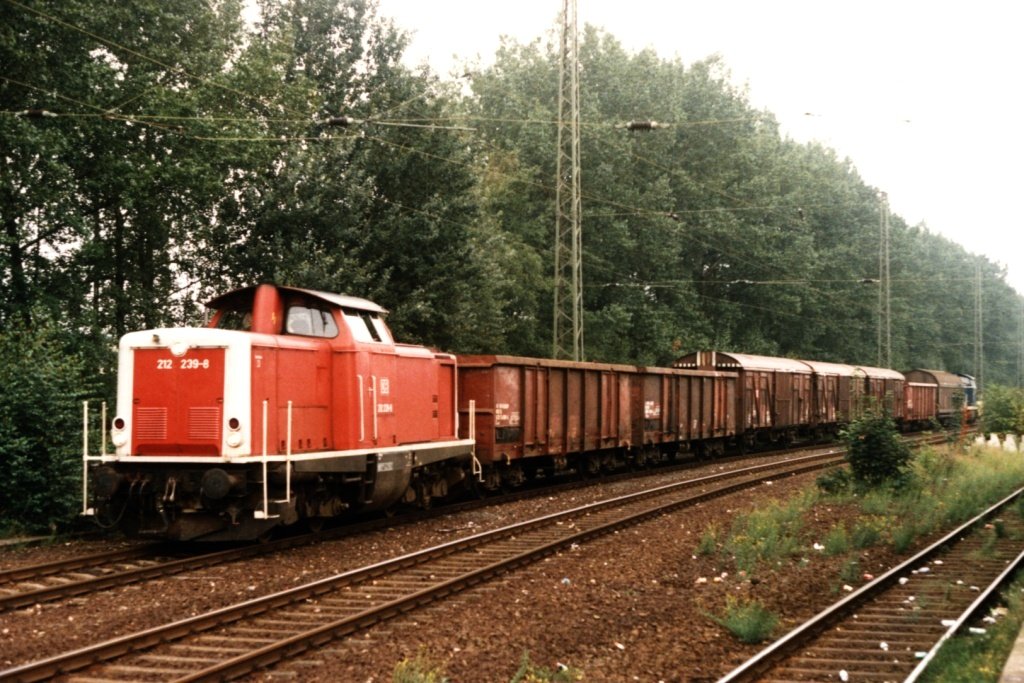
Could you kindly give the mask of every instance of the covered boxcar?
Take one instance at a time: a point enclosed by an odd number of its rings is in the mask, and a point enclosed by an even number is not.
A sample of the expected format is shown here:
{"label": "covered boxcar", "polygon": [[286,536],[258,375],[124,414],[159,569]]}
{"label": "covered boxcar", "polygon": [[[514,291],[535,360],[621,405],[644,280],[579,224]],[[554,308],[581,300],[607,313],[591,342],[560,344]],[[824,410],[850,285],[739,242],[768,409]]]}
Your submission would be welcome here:
{"label": "covered boxcar", "polygon": [[854,366],[842,364],[816,361],[802,361],[813,371],[812,390],[812,407],[810,417],[810,425],[819,435],[837,432],[839,427],[850,420],[853,385],[857,373]]}
{"label": "covered boxcar", "polygon": [[934,385],[938,388],[933,400],[932,411],[935,417],[941,422],[948,423],[954,420],[960,413],[965,405],[965,391],[963,378],[959,375],[941,370],[921,369],[916,369],[905,372],[908,383],[922,383]]}
{"label": "covered boxcar", "polygon": [[904,375],[894,370],[865,366],[856,366],[852,394],[854,402],[852,418],[859,417],[867,407],[875,406],[883,408],[897,421],[904,419],[905,407],[904,403],[905,379]]}
{"label": "covered boxcar", "polygon": [[678,368],[711,371],[729,371],[738,373],[739,377],[736,431],[748,442],[760,437],[766,437],[772,440],[790,440],[809,425],[812,401],[812,370],[807,364],[793,359],[708,351],[690,353],[677,360],[674,365]]}

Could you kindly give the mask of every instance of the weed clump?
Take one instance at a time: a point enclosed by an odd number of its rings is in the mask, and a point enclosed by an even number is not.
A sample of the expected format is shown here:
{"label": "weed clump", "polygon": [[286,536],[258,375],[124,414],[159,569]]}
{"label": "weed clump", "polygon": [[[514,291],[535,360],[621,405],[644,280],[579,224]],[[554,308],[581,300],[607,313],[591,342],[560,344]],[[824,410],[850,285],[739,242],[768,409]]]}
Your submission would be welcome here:
{"label": "weed clump", "polygon": [[743,643],[750,644],[761,643],[769,638],[779,622],[779,617],[764,607],[762,603],[756,600],[742,601],[731,595],[727,597],[724,613],[720,615],[707,615],[714,621],[727,630]]}
{"label": "weed clump", "polygon": [[572,683],[582,679],[583,673],[577,669],[563,664],[558,664],[553,670],[532,663],[528,652],[524,652],[519,668],[509,683]]}
{"label": "weed clump", "polygon": [[417,657],[404,659],[396,665],[392,676],[393,683],[450,683],[450,680],[444,672],[442,666],[429,660],[422,651]]}

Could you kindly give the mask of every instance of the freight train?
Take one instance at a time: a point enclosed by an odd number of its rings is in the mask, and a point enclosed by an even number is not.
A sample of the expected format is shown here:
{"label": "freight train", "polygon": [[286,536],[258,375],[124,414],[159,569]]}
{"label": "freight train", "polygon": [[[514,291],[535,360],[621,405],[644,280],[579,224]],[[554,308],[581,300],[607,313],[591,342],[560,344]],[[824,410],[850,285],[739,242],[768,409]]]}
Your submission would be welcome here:
{"label": "freight train", "polygon": [[830,435],[859,414],[870,396],[906,425],[953,419],[962,404],[973,410],[973,380],[933,369],[901,373],[886,369],[719,352],[700,352],[681,357],[671,368],[560,361],[492,355],[454,355],[394,341],[381,307],[364,299],[311,290],[265,284],[232,291],[211,301],[208,327],[155,329],[127,334],[120,340],[116,411],[108,425],[113,452],[84,453],[83,511],[130,533],[182,540],[234,540],[260,538],[278,526],[305,523],[314,528],[331,518],[406,505],[423,507],[455,495],[520,486],[529,481],[571,473],[588,475],[675,458],[682,452],[711,457],[728,450]]}

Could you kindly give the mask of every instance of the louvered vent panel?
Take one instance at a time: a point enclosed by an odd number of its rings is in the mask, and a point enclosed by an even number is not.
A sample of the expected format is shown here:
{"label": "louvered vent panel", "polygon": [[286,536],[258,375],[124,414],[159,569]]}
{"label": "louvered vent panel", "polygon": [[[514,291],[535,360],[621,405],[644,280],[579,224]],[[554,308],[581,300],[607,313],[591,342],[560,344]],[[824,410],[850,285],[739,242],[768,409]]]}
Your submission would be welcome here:
{"label": "louvered vent panel", "polygon": [[136,439],[150,441],[167,439],[167,409],[163,407],[138,407],[136,413],[136,420],[135,429]]}
{"label": "louvered vent panel", "polygon": [[217,440],[220,436],[220,411],[219,407],[193,407],[189,409],[188,435],[190,439],[201,440]]}

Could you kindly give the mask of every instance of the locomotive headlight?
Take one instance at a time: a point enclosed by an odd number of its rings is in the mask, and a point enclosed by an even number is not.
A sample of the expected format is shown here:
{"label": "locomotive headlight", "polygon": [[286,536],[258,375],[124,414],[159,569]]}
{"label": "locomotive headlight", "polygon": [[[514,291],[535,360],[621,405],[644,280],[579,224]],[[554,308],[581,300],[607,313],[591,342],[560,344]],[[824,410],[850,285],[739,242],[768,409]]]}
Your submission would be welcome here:
{"label": "locomotive headlight", "polygon": [[236,448],[242,444],[243,440],[243,436],[241,432],[241,421],[237,418],[233,417],[228,420],[227,424],[229,431],[226,441],[229,447]]}
{"label": "locomotive headlight", "polygon": [[110,432],[112,444],[117,447],[125,445],[128,440],[128,434],[126,430],[127,423],[123,418],[118,416],[113,419]]}

